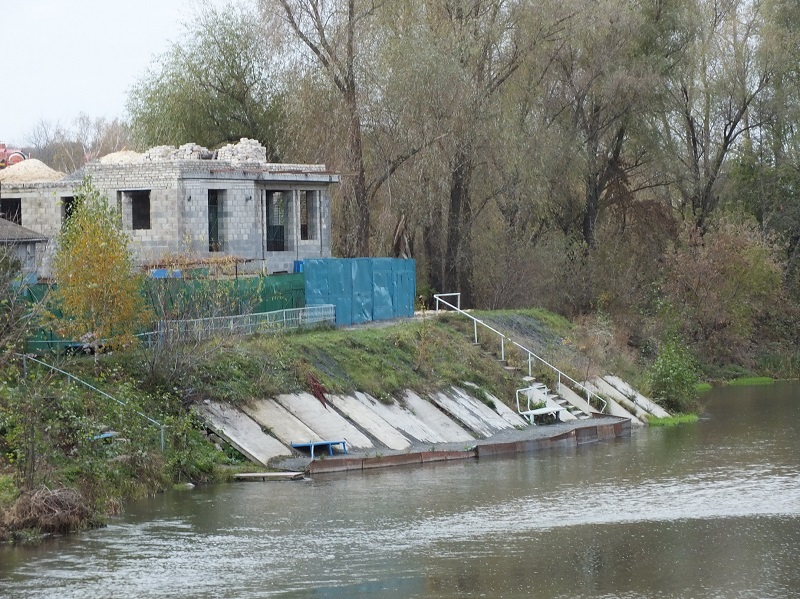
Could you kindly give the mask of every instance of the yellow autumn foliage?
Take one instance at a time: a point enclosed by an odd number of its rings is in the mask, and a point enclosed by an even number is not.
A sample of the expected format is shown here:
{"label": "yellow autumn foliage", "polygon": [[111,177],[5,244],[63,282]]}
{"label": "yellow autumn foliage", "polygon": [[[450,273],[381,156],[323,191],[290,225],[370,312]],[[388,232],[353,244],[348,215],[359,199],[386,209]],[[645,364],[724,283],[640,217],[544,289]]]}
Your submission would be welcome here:
{"label": "yellow autumn foliage", "polygon": [[119,348],[133,344],[136,340],[135,334],[146,328],[152,319],[152,314],[141,293],[141,275],[137,273],[128,248],[128,237],[122,229],[120,214],[109,206],[107,198],[92,185],[91,180],[86,178],[76,193],[72,211],[60,234],[53,269],[57,286],[54,296],[56,305],[63,315],[57,326],[59,334],[70,339],[82,341],[87,347]]}

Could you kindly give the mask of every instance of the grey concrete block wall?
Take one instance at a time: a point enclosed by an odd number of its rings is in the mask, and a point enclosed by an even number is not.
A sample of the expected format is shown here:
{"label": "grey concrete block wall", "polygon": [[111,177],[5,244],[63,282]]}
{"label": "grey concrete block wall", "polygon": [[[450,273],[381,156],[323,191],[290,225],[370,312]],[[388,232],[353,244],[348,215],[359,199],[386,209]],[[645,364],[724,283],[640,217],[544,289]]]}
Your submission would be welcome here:
{"label": "grey concrete block wall", "polygon": [[[90,176],[94,186],[106,196],[110,204],[121,209],[124,230],[128,231],[135,260],[140,264],[156,263],[169,254],[182,254],[205,258],[228,254],[250,261],[240,266],[240,271],[291,271],[295,260],[331,256],[329,186],[339,181],[337,175],[327,173],[322,165],[278,165],[263,163],[238,164],[222,160],[193,160],[142,161],[125,164],[90,163],[69,178],[56,183],[5,184],[0,191],[3,198],[21,198],[22,225],[52,239],[40,256],[39,275],[50,276],[50,262],[63,218],[62,198],[73,197],[84,175]],[[267,191],[281,191],[288,197],[286,252],[267,252],[263,202]],[[316,240],[300,240],[299,192],[304,190],[318,192],[318,232]],[[128,192],[149,192],[150,228],[133,229],[131,197]],[[209,251],[209,190],[219,193],[221,212],[219,225],[220,251]]]}

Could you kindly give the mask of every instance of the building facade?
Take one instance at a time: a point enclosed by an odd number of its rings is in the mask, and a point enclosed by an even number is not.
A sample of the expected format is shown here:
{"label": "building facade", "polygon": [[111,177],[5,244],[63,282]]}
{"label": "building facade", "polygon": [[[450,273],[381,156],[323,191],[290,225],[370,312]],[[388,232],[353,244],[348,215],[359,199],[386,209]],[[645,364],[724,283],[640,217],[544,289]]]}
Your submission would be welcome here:
{"label": "building facade", "polygon": [[[200,260],[228,256],[237,259],[239,272],[291,272],[296,259],[331,257],[330,187],[340,179],[321,165],[283,164],[266,163],[266,149],[251,140],[244,140],[214,152],[190,143],[179,148],[165,147],[154,148],[143,154],[120,152],[90,163],[80,170],[58,181],[21,181],[12,177],[0,182],[0,211],[15,215],[11,220],[50,239],[55,239],[71,211],[76,192],[85,177],[119,209],[135,260],[142,266],[156,266],[176,255]],[[49,259],[53,251],[51,242],[39,266],[40,276],[49,276]]]}

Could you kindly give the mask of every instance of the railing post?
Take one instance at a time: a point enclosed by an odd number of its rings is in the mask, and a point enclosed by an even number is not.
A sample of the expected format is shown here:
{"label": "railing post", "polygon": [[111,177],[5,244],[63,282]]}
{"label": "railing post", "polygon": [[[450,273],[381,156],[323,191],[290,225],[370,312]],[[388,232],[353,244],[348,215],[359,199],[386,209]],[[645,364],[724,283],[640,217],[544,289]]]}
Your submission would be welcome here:
{"label": "railing post", "polygon": [[532,378],[532,356],[530,352],[528,352],[528,376]]}
{"label": "railing post", "polygon": [[477,346],[478,340],[477,321],[478,320],[473,320],[474,330],[474,342]]}
{"label": "railing post", "polygon": [[504,340],[505,342],[505,337],[501,335],[501,361],[505,362],[505,347]]}

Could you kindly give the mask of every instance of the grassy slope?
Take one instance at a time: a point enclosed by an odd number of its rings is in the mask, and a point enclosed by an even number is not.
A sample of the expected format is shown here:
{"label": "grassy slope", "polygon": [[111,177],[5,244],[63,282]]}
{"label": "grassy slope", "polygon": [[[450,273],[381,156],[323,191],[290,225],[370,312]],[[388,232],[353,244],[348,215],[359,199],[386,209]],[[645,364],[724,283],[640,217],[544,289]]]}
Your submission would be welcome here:
{"label": "grassy slope", "polygon": [[[376,326],[339,330],[318,330],[215,341],[187,352],[190,366],[172,378],[151,377],[154,360],[144,350],[100,356],[97,364],[92,357],[50,357],[60,366],[130,404],[124,409],[77,385],[64,383],[63,377],[46,377],[42,373],[26,380],[9,377],[0,388],[0,417],[6,409],[7,437],[0,429],[0,443],[12,456],[12,444],[22,438],[23,429],[14,425],[14,405],[25,405],[28,385],[38,396],[48,398],[46,409],[34,402],[23,416],[39,418],[33,430],[59,433],[34,440],[40,444],[36,476],[28,482],[30,489],[43,482],[78,488],[91,498],[92,508],[100,512],[119,505],[119,499],[159,490],[171,481],[202,480],[215,476],[221,464],[231,463],[236,456],[215,450],[187,408],[199,400],[214,399],[237,404],[282,393],[309,390],[315,378],[331,393],[362,391],[384,401],[407,389],[425,392],[470,381],[511,406],[522,374],[528,374],[525,354],[507,346],[506,359],[524,372],[509,373],[497,359],[500,349],[498,337],[484,331],[479,334],[480,345],[472,344],[473,326],[466,318],[454,314]],[[586,331],[557,316],[540,310],[481,313],[475,314],[574,377],[581,378],[600,360],[586,355]],[[14,492],[5,476],[14,472],[15,464],[0,457],[0,498],[7,507]],[[89,439],[110,424],[127,440],[124,445],[100,446]],[[158,430],[133,412],[134,408],[168,425],[166,453],[158,448]],[[539,379],[548,380],[544,370],[533,368]]]}
{"label": "grassy slope", "polygon": [[253,338],[226,342],[208,363],[197,369],[200,389],[205,396],[237,403],[253,398],[271,396],[284,392],[308,390],[310,374],[330,392],[339,393],[362,391],[381,399],[388,399],[406,389],[426,391],[469,381],[510,402],[519,383],[519,377],[508,374],[496,359],[470,343],[469,339],[447,324],[433,319],[426,319],[387,326],[342,330],[323,330]]}

